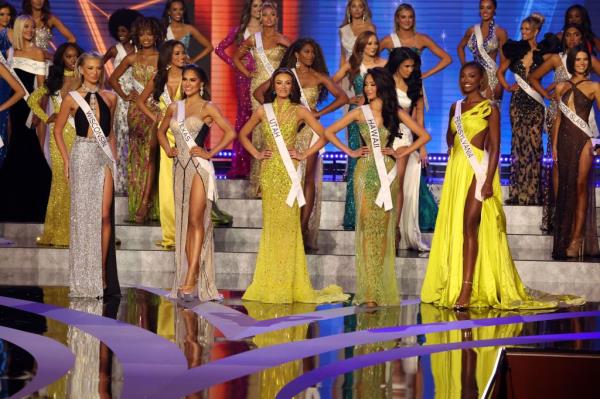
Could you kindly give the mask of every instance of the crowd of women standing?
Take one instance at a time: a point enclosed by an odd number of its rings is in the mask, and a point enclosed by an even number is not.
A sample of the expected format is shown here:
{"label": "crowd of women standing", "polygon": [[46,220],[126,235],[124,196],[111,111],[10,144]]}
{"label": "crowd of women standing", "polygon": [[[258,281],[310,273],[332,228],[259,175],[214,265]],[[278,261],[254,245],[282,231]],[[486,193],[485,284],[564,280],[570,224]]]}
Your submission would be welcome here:
{"label": "crowd of women standing", "polygon": [[[130,223],[160,220],[163,236],[160,245],[175,249],[176,270],[172,294],[185,300],[219,300],[215,280],[213,229],[215,223],[231,223],[231,216],[219,211],[215,171],[210,159],[233,141],[234,156],[229,176],[249,178],[249,196],[262,198],[263,225],[254,278],[243,299],[274,303],[343,301],[349,297],[337,285],[314,291],[309,278],[305,252],[317,251],[323,169],[319,152],[328,141],[348,155],[344,230],[355,230],[357,287],[353,302],[369,306],[396,305],[400,302],[395,267],[396,251],[405,248],[431,252],[422,292],[423,301],[449,307],[545,308],[582,302],[581,298],[565,296],[534,298],[521,282],[508,248],[498,172],[500,116],[498,106],[504,90],[511,93],[510,113],[513,135],[510,204],[545,204],[545,228],[554,232],[554,257],[559,258],[598,255],[592,175],[593,152],[590,138],[594,136],[593,100],[600,101],[600,84],[588,80],[591,69],[598,73],[597,44],[586,9],[578,5],[568,9],[563,31],[536,41],[545,18],[536,12],[521,22],[521,41],[509,40],[505,30],[495,23],[496,0],[479,0],[480,21],[467,30],[458,47],[460,89],[465,97],[450,107],[447,138],[449,157],[439,208],[426,186],[421,169],[427,165],[425,118],[427,94],[423,81],[447,67],[453,60],[432,38],[417,31],[415,9],[402,3],[394,13],[394,31],[379,38],[366,0],[348,0],[340,31],[341,55],[339,70],[330,76],[320,45],[311,38],[290,39],[278,31],[278,6],[271,1],[247,0],[239,23],[216,48],[216,54],[235,70],[238,107],[233,127],[210,100],[209,77],[194,62],[210,54],[213,45],[189,22],[183,0],[167,0],[161,21],[124,8],[110,15],[109,29],[116,43],[104,56],[80,49],[68,28],[50,11],[49,0],[24,0],[20,17],[8,3],[0,3],[3,99],[1,111],[0,185],[12,188],[0,197],[0,219],[46,223],[39,244],[70,247],[71,295],[98,297],[120,292],[116,271],[114,193],[128,194]],[[321,126],[319,118],[349,103],[348,112],[328,127]],[[431,69],[421,72],[421,54],[428,48],[439,60]],[[553,168],[543,162],[542,131],[549,128],[548,152],[554,161]],[[49,44],[55,28],[68,40],[52,54]],[[206,144],[213,123],[225,133],[210,149]],[[107,80],[113,91],[103,90],[105,63],[112,61],[116,69]],[[556,82],[549,88],[541,87],[540,78],[554,68]],[[195,57],[187,52],[191,37],[203,47]],[[431,247],[420,233],[436,229]],[[516,74],[512,85],[505,76],[507,68]],[[335,135],[347,129],[346,144]],[[472,53],[473,61],[466,62],[465,47]],[[543,98],[552,100],[548,110]],[[331,93],[333,101],[323,104]]]}

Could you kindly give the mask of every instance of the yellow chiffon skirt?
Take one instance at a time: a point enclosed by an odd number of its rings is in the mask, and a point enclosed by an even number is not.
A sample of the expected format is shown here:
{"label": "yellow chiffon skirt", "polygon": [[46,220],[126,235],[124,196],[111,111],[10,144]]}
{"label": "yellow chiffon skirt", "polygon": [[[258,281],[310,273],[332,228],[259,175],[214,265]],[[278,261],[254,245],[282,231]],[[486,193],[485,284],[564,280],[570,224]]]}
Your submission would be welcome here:
{"label": "yellow chiffon skirt", "polygon": [[[161,245],[166,248],[175,246],[175,210],[173,184],[173,160],[167,156],[166,152],[160,146],[160,159],[159,182],[159,197],[160,221],[162,232],[162,238]],[[167,132],[167,137],[171,146],[175,146],[175,140],[170,128]]]}

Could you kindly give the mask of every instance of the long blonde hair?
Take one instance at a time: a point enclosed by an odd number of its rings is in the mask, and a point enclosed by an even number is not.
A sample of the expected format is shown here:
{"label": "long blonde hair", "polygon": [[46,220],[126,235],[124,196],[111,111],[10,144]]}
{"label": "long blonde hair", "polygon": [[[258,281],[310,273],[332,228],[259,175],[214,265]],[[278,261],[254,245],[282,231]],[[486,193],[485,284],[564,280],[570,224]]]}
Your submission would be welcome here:
{"label": "long blonde hair", "polygon": [[79,70],[83,65],[87,59],[94,59],[99,60],[102,68],[101,71],[98,83],[99,86],[102,87],[104,83],[104,69],[103,56],[95,51],[89,51],[82,53],[78,58],[74,70],[75,77],[79,80],[80,84],[84,83],[83,82],[83,76]]}
{"label": "long blonde hair", "polygon": [[[354,0],[348,0],[347,3],[345,10],[345,14],[343,23],[340,26],[340,28],[346,25],[351,23],[352,18],[350,12],[351,5]],[[358,0],[361,1],[364,7],[363,19],[364,21],[368,21],[370,22],[372,18],[372,13],[367,2],[367,0]]]}
{"label": "long blonde hair", "polygon": [[24,25],[26,21],[30,21],[35,28],[35,23],[32,17],[28,15],[19,15],[15,20],[13,31],[13,45],[14,49],[19,50],[23,50],[24,43],[23,36]]}

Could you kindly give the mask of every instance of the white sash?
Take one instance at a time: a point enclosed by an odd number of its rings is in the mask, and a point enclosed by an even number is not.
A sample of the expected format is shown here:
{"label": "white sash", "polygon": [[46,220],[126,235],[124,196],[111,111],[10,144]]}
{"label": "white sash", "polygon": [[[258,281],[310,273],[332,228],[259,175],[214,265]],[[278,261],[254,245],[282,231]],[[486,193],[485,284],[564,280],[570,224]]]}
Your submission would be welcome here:
{"label": "white sash", "polygon": [[484,150],[484,154],[481,163],[477,160],[469,141],[464,132],[462,121],[462,112],[461,108],[462,100],[458,100],[455,105],[454,121],[456,126],[457,134],[460,143],[466,156],[474,171],[476,180],[475,197],[478,201],[482,202],[481,189],[487,177],[487,172],[489,160],[489,156],[488,152]]}
{"label": "white sash", "polygon": [[248,28],[246,28],[244,32],[243,37],[244,40],[248,39],[251,35],[251,34]]}
{"label": "white sash", "polygon": [[175,40],[175,39],[171,26],[169,25],[166,32],[166,40]]}
{"label": "white sash", "polygon": [[[393,179],[389,179],[385,164],[384,158],[381,149],[381,142],[377,125],[374,117],[369,105],[362,105],[361,109],[370,132],[370,137],[373,155],[380,182],[380,188],[375,202],[378,207],[384,207],[385,211],[390,211],[393,207],[392,198],[390,188]],[[396,169],[396,167],[392,167],[392,171]]]}
{"label": "white sash", "polygon": [[391,39],[393,43],[394,48],[398,48],[403,46],[402,45],[399,37],[396,32],[394,32],[390,34]]}
{"label": "white sash", "polygon": [[[26,93],[23,98],[26,102],[30,94],[25,86],[19,77],[16,73],[13,67],[14,53],[14,48],[10,47],[7,54],[8,56],[8,62],[4,57],[0,51],[0,62],[7,68],[9,72],[16,80]],[[30,111],[27,118],[26,123],[25,122],[26,127],[31,128],[33,120],[33,113],[34,112]],[[37,85],[37,78],[34,77],[34,87],[38,86]]]}
{"label": "white sash", "polygon": [[[214,168],[212,162],[201,157],[191,157],[194,163],[198,173],[202,175],[201,171],[203,170],[208,173],[207,196],[209,200],[214,201],[218,200],[218,195],[216,185],[216,177]],[[186,144],[190,150],[197,145],[189,131],[185,126],[185,102],[182,100],[177,102],[177,121],[179,129]]]}
{"label": "white sash", "polygon": [[127,56],[127,52],[122,44],[123,43],[117,43],[115,47],[117,51],[117,56],[123,59]]}
{"label": "white sash", "polygon": [[290,207],[292,207],[297,199],[299,207],[304,206],[306,202],[303,194],[300,175],[298,170],[294,166],[293,162],[290,156],[274,111],[272,103],[267,103],[263,105],[270,128],[285,168],[290,178],[292,184],[285,203]]}
{"label": "white sash", "polygon": [[[591,138],[595,137],[594,133],[589,125],[580,117],[573,111],[562,101],[559,102],[559,107],[562,112],[569,120],[583,131],[587,135]],[[592,114],[594,111],[592,106],[592,108]]]}
{"label": "white sash", "polygon": [[[589,123],[589,127],[594,137],[598,136],[599,132],[595,116],[594,107],[590,108],[590,113],[588,119]],[[572,74],[568,73],[568,69],[566,64],[567,56],[564,52],[559,54],[562,64],[562,65],[569,79],[573,78],[572,77]]]}
{"label": "white sash", "polygon": [[[107,139],[101,127],[101,126],[89,105],[81,95],[76,91],[70,91],[70,95],[80,107],[87,119],[90,127],[94,135],[99,146],[101,147],[105,154],[110,160],[112,164],[113,176],[115,176],[116,161],[115,160]],[[112,182],[116,182],[115,178]],[[97,93],[98,97],[101,94]]]}
{"label": "white sash", "polygon": [[167,107],[172,103],[172,100],[169,94],[167,84],[165,84],[164,89],[161,95],[161,96]]}
{"label": "white sash", "polygon": [[255,32],[255,44],[257,52],[259,57],[270,77],[271,77],[275,69],[274,68],[268,59],[263,46],[262,36],[262,32]]}
{"label": "white sash", "polygon": [[568,70],[566,62],[567,58],[567,54],[565,53],[560,53],[559,56],[561,60],[564,70],[569,79],[573,78],[572,77],[571,73]]}
{"label": "white sash", "polygon": [[[476,23],[473,28],[476,40],[477,47],[480,54],[486,64],[485,68],[488,75],[488,77],[495,74],[497,70],[497,64],[489,55],[485,50],[484,45],[484,41],[480,25]],[[491,77],[490,80],[491,83]]]}
{"label": "white sash", "polygon": [[137,94],[141,94],[144,89],[144,85],[134,78],[132,76],[132,81],[134,89],[139,93]]}
{"label": "white sash", "polygon": [[532,98],[542,105],[542,106],[546,107],[546,105],[542,96],[536,91],[523,79],[517,74],[515,72],[514,76],[516,82],[520,88]]}
{"label": "white sash", "polygon": [[[301,98],[301,102],[308,110],[312,112],[311,108],[309,104],[299,78],[297,72],[295,68],[292,68],[292,71],[295,77],[297,82],[300,89]],[[313,133],[310,143],[310,146],[312,146],[318,141],[319,137],[314,130],[310,129]],[[323,150],[322,148],[320,152],[324,151]]]}

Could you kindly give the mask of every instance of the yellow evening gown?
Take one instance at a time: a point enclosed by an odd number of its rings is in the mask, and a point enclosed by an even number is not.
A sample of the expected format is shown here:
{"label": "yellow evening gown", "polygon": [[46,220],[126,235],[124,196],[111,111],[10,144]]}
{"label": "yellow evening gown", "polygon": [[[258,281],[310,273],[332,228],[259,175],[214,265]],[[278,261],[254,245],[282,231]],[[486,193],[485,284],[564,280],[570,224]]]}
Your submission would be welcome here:
{"label": "yellow evening gown", "polygon": [[[159,182],[159,193],[160,221],[162,232],[162,240],[161,245],[164,247],[175,247],[175,209],[173,185],[173,160],[167,156],[163,148],[159,145],[160,151]],[[160,113],[159,121],[161,121],[165,114],[168,106],[161,95],[159,103]],[[171,146],[175,146],[175,139],[170,127],[166,134]],[[181,87],[178,87],[175,96],[172,100],[174,102],[181,99]]]}
{"label": "yellow evening gown", "polygon": [[[358,304],[369,302],[374,302],[381,306],[392,306],[400,304],[400,299],[395,270],[395,240],[397,215],[396,200],[398,189],[398,179],[394,179],[390,187],[394,207],[389,211],[376,205],[375,201],[380,187],[380,182],[373,154],[358,159],[354,171],[354,196],[356,212],[356,231],[355,236],[356,258],[356,294],[353,301]],[[367,123],[357,123],[363,142],[371,148],[370,132]],[[390,132],[384,127],[380,127],[379,132],[381,143],[388,143]],[[395,167],[395,161],[392,157],[384,156],[385,167],[388,172]]]}
{"label": "yellow evening gown", "polygon": [[[43,234],[39,237],[37,241],[39,245],[69,246],[70,237],[69,233],[70,229],[70,192],[68,183],[64,175],[64,163],[54,137],[52,124],[50,135],[50,153],[52,168],[52,179],[45,219]],[[49,117],[40,105],[40,100],[49,93],[45,85],[33,91],[29,97],[27,103],[37,117],[45,123],[46,123]],[[76,135],[74,126],[70,123],[66,122],[63,132],[63,138],[69,154]],[[60,93],[50,97],[52,101],[54,112],[58,113],[62,101]]]}
{"label": "yellow evening gown", "polygon": [[[264,148],[269,149],[273,152],[272,158],[261,161],[260,184],[262,188],[262,205],[263,225],[253,280],[242,299],[271,303],[291,303],[295,302],[316,303],[339,301],[345,301],[347,297],[338,286],[332,285],[320,291],[313,290],[311,282],[309,278],[300,225],[300,210],[296,201],[291,208],[285,202],[291,186],[291,182],[285,168],[269,126],[267,122],[263,122],[261,127],[265,133],[264,138]],[[295,145],[298,122],[296,118],[296,110],[299,105],[293,104],[288,100],[277,101],[272,105],[286,144],[291,149]]]}
{"label": "yellow evening gown", "polygon": [[[554,296],[528,289],[523,285],[511,255],[506,236],[506,221],[501,203],[502,195],[498,171],[496,170],[493,182],[493,196],[483,201],[478,236],[479,249],[475,265],[470,307],[492,307],[502,309],[540,309],[557,307],[561,301],[569,305],[579,305],[585,302],[582,298],[573,296]],[[453,307],[459,295],[463,282],[463,214],[468,191],[474,177],[474,173],[459,141],[458,135],[455,135],[452,151],[448,161],[428,264],[420,296],[423,302],[445,307]],[[465,135],[469,141],[488,126],[488,117],[491,112],[490,102],[486,99],[461,115]],[[477,159],[481,161],[484,151],[470,145]],[[450,127],[456,133],[456,127],[453,120]]]}

